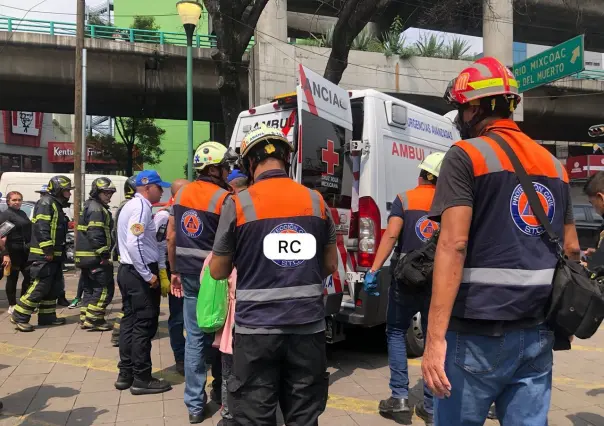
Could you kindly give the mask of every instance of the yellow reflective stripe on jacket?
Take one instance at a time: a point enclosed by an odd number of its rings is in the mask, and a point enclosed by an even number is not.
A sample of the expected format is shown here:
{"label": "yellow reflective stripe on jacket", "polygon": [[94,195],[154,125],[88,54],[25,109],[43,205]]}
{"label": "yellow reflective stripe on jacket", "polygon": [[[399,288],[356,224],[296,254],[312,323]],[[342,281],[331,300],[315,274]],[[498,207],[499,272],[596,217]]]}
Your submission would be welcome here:
{"label": "yellow reflective stripe on jacket", "polygon": [[104,227],[109,225],[102,222],[89,222],[87,226],[90,227]]}
{"label": "yellow reflective stripe on jacket", "polygon": [[51,239],[53,243],[53,245],[56,244],[56,235],[58,223],[58,218],[59,214],[55,203],[52,203],[52,207],[54,212],[51,222],[51,229],[50,231],[51,235]]}
{"label": "yellow reflective stripe on jacket", "polygon": [[32,223],[34,223],[38,221],[39,220],[44,220],[49,221],[52,219],[51,216],[47,215],[39,214],[32,219]]}
{"label": "yellow reflective stripe on jacket", "polygon": [[109,250],[109,247],[108,246],[104,246],[96,250],[97,255],[98,254],[102,254],[104,252]]}
{"label": "yellow reflective stripe on jacket", "polygon": [[87,231],[88,227],[89,226],[83,225],[78,225],[77,228],[78,231],[85,231],[83,232]]}
{"label": "yellow reflective stripe on jacket", "polygon": [[[33,247],[31,248],[30,249],[30,253],[38,254],[39,255],[46,256],[46,253],[42,250],[38,248]],[[62,251],[54,251],[53,254],[55,256],[62,256]]]}
{"label": "yellow reflective stripe on jacket", "polygon": [[75,256],[89,257],[96,257],[97,254],[95,252],[85,251],[76,251],[75,254]]}
{"label": "yellow reflective stripe on jacket", "polygon": [[40,242],[39,245],[40,248],[51,246],[53,246],[53,241],[42,241],[44,242]]}

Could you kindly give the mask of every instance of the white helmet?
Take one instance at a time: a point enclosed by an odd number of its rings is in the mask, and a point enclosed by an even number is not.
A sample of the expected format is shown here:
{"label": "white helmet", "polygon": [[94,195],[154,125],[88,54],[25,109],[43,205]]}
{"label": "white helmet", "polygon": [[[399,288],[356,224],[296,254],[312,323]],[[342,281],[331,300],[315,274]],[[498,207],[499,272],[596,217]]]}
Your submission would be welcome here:
{"label": "white helmet", "polygon": [[439,176],[441,165],[446,153],[441,152],[434,152],[429,155],[419,164],[418,168],[419,168],[437,177]]}
{"label": "white helmet", "polygon": [[194,169],[201,171],[207,167],[213,165],[220,165],[223,161],[227,152],[227,148],[218,142],[208,141],[203,143],[196,149],[193,164]]}

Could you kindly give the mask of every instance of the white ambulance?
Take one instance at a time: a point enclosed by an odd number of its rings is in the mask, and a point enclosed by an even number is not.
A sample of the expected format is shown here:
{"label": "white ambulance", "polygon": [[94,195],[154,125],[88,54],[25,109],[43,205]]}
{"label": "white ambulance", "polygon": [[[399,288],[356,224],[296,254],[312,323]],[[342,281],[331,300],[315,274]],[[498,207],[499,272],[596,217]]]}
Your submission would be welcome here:
{"label": "white ambulance", "polygon": [[[296,147],[290,172],[292,178],[308,187],[318,190],[332,210],[337,229],[337,242],[340,255],[338,272],[325,281],[328,341],[333,343],[343,339],[345,329],[349,326],[370,327],[385,323],[390,282],[389,259],[379,277],[380,296],[368,296],[363,290],[363,275],[371,267],[382,235],[385,229],[392,202],[398,193],[414,188],[418,183],[420,161],[432,152],[445,151],[460,138],[450,119],[431,112],[372,89],[347,91],[331,83],[300,64],[297,92],[276,97],[271,103],[255,107],[240,113],[229,145],[237,151],[245,134],[261,124],[280,128]],[[414,335],[421,340],[421,330]]]}

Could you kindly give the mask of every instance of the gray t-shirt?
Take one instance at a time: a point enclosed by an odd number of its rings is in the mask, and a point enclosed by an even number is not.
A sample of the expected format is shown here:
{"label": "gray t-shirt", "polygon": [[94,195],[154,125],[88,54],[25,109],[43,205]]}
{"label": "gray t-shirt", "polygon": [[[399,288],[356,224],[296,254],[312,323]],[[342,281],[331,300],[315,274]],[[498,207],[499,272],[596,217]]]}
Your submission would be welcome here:
{"label": "gray t-shirt", "polygon": [[[236,248],[236,235],[235,231],[237,219],[235,203],[230,196],[225,201],[222,209],[213,247],[213,253],[219,256],[223,256],[234,255]],[[325,321],[322,319],[314,323],[296,326],[292,326],[273,328],[251,328],[245,327],[235,324],[235,332],[241,334],[313,334],[325,331]],[[336,244],[336,232],[335,225],[327,208],[328,213],[327,217],[326,232],[328,236],[328,245]]]}
{"label": "gray t-shirt", "polygon": [[[466,152],[461,148],[457,146],[453,146],[447,153],[443,161],[437,182],[436,191],[429,215],[432,220],[439,221],[443,212],[450,207],[463,206],[472,207],[474,202],[473,186],[475,177],[474,176],[472,161]],[[570,189],[568,189],[567,201],[564,212],[564,224],[570,224],[574,223],[574,218],[570,193]]]}

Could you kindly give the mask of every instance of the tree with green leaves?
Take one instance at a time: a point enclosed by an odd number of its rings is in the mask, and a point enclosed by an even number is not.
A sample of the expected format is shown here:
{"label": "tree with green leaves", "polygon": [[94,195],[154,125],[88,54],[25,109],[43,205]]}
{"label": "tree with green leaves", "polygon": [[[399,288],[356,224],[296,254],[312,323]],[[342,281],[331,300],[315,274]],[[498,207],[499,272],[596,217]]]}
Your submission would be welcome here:
{"label": "tree with green leaves", "polygon": [[160,163],[161,157],[165,152],[161,146],[161,141],[166,131],[155,125],[153,118],[117,118],[115,127],[121,140],[116,140],[114,137],[106,135],[92,137],[91,139],[95,141],[102,152],[105,158],[115,160],[122,171],[128,176],[133,176],[134,163],[154,165]]}

